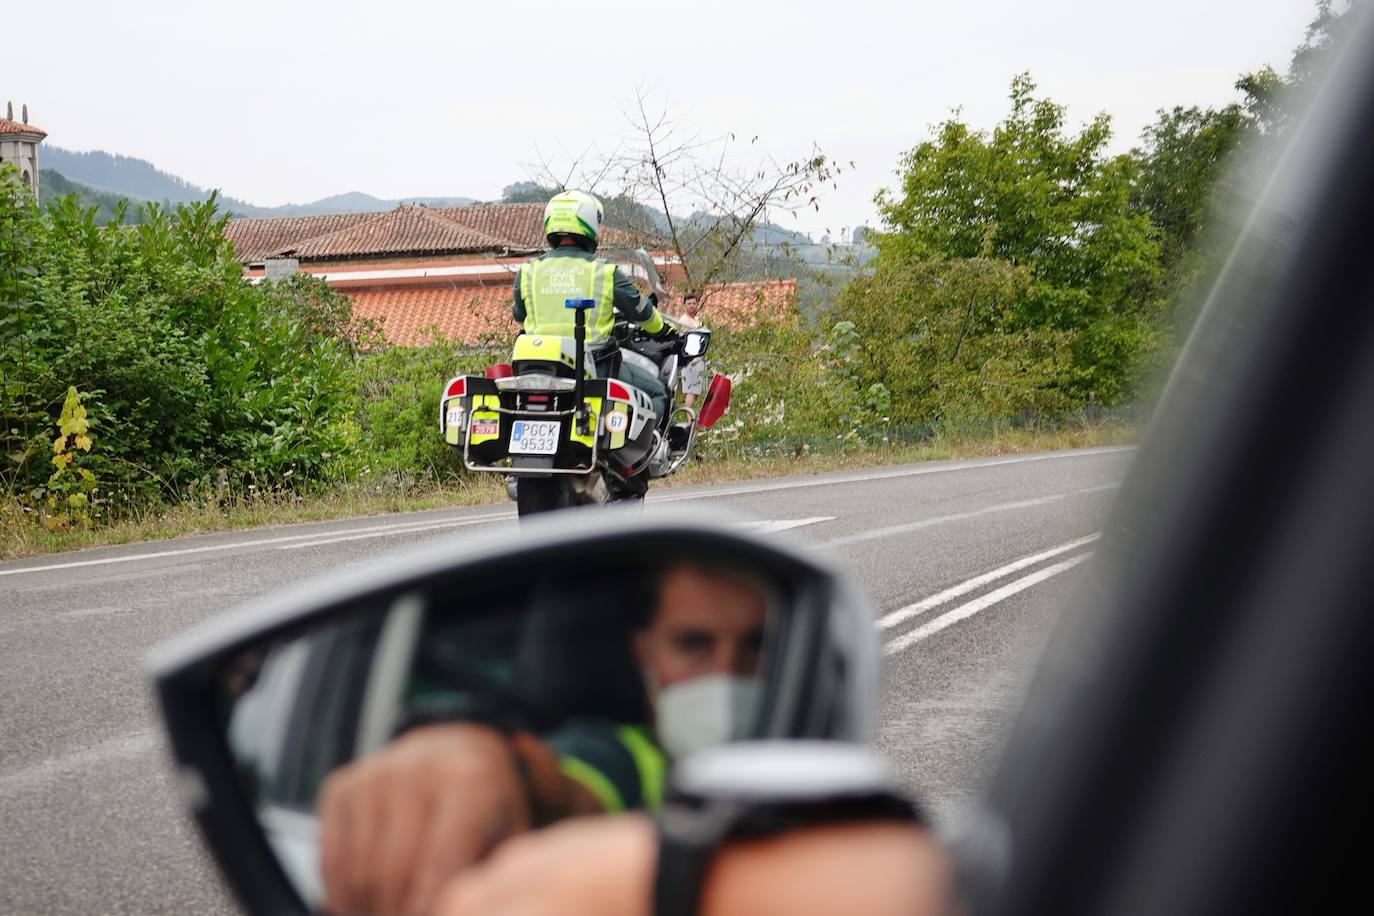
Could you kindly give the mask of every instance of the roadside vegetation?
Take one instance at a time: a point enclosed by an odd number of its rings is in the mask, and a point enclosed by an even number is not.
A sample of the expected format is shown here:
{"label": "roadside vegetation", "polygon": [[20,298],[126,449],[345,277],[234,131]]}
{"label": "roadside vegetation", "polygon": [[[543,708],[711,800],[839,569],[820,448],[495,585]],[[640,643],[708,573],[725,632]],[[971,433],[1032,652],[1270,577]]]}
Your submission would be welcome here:
{"label": "roadside vegetation", "polygon": [[[694,483],[914,460],[1130,440],[1161,368],[1169,365],[1194,317],[1193,303],[1220,236],[1205,231],[1242,187],[1227,163],[1260,137],[1290,130],[1285,100],[1339,44],[1344,11],[1324,0],[1287,74],[1268,69],[1239,77],[1237,103],[1218,109],[1178,107],[1162,112],[1131,153],[1110,154],[1111,120],[1106,113],[1075,129],[1064,107],[1040,94],[1030,74],[1013,79],[1006,118],[987,132],[952,117],[902,157],[894,186],[877,194],[883,225],[865,235],[877,252],[862,268],[845,271],[818,305],[780,315],[763,311],[715,339],[711,366],[734,379],[733,407],[678,482]],[[8,170],[0,170],[0,556],[259,524],[500,500],[500,483],[466,476],[435,432],[436,397],[446,378],[505,358],[508,341],[390,348],[373,327],[354,319],[348,299],[308,276],[250,285],[225,238],[216,201],[163,205],[84,207],[71,195],[37,207]],[[694,248],[702,276],[748,277],[750,253],[736,244],[751,225],[733,218],[674,232]],[[812,203],[813,188],[834,174],[824,157],[808,159],[794,184],[770,182],[759,192]],[[769,208],[748,196],[732,203],[754,220]]]}

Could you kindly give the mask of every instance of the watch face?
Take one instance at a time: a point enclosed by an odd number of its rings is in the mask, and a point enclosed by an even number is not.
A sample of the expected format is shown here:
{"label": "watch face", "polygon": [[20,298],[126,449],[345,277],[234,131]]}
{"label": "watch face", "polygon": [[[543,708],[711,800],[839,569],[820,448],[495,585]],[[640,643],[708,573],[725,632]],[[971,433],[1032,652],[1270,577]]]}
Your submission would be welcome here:
{"label": "watch face", "polygon": [[891,790],[891,782],[879,761],[865,746],[845,743],[795,740],[769,740],[734,743],[699,752],[678,761],[673,779],[673,789],[688,795],[725,800],[789,802],[806,802]]}

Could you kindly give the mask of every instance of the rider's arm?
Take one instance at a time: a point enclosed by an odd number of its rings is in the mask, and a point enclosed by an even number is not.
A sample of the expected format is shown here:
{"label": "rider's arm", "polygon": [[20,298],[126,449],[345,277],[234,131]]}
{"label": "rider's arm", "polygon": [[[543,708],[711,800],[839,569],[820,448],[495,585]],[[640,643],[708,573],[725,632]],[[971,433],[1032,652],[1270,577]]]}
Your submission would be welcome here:
{"label": "rider's arm", "polygon": [[614,293],[614,306],[617,313],[628,320],[638,323],[645,332],[655,334],[664,328],[664,318],[657,308],[650,294],[643,294],[630,278],[618,267],[615,272]]}
{"label": "rider's arm", "polygon": [[514,282],[512,315],[515,321],[523,324],[526,316],[526,307],[521,290],[521,273],[524,267],[520,267],[515,273]]}
{"label": "rider's arm", "polygon": [[324,784],[317,806],[320,825],[321,869],[327,903],[330,911],[379,913],[427,912],[441,884],[485,857],[496,844],[528,829],[568,817],[605,810],[594,794],[562,772],[558,753],[533,735],[520,732],[507,736],[491,728],[473,724],[449,723],[414,726],[384,748],[333,772]]}

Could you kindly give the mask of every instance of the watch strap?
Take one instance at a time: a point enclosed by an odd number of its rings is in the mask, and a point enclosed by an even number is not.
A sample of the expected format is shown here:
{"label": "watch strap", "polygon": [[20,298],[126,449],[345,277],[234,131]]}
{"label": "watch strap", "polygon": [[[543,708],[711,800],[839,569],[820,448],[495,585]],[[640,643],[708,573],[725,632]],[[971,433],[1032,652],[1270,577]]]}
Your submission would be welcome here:
{"label": "watch strap", "polygon": [[659,840],[659,853],[654,886],[653,913],[657,916],[697,916],[707,870],[715,853],[732,834],[734,826],[742,812],[731,804],[720,804],[697,807],[678,802],[666,804],[657,814],[656,823]]}

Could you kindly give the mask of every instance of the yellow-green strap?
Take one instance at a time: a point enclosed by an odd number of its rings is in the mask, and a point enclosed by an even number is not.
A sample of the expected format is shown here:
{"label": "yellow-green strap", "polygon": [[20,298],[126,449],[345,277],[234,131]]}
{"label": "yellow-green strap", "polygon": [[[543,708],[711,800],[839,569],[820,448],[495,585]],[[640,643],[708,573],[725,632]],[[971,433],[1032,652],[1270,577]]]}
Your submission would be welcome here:
{"label": "yellow-green strap", "polygon": [[581,760],[574,757],[565,756],[560,759],[560,770],[565,776],[586,788],[599,801],[606,813],[617,813],[623,811],[625,807],[622,797],[612,782],[598,770]]}
{"label": "yellow-green strap", "polygon": [[617,729],[617,736],[633,756],[640,778],[642,796],[645,807],[650,810],[657,810],[661,805],[667,765],[667,759],[663,752],[649,736],[645,728],[634,726],[622,726]]}
{"label": "yellow-green strap", "polygon": [[650,334],[658,333],[664,326],[664,320],[662,314],[655,308],[651,317],[640,325],[643,331]]}

